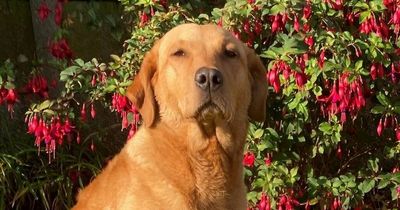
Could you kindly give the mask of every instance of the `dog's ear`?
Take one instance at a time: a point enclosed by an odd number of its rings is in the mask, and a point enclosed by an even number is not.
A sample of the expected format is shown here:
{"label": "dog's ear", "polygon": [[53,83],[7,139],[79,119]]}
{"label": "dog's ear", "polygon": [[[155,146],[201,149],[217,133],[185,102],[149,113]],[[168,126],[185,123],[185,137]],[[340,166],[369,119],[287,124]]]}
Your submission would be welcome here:
{"label": "dog's ear", "polygon": [[251,101],[248,112],[249,117],[253,120],[261,122],[265,122],[266,112],[266,101],[268,92],[267,88],[268,88],[266,79],[265,78],[266,69],[258,55],[254,51],[253,49],[246,47],[247,54],[248,68],[250,72],[251,76]]}
{"label": "dog's ear", "polygon": [[159,41],[157,41],[153,47],[145,56],[140,69],[138,73],[135,77],[133,83],[128,87],[126,95],[130,100],[138,109],[143,119],[145,127],[151,127],[155,121],[157,113],[157,106],[155,98],[154,90],[152,84],[152,80],[157,70],[158,51],[159,45]]}

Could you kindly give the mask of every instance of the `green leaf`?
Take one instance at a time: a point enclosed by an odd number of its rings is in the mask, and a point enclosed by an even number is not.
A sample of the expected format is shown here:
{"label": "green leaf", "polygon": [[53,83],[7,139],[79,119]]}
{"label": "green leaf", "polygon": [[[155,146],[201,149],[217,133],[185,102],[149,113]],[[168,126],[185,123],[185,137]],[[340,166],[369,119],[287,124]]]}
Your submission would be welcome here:
{"label": "green leaf", "polygon": [[301,96],[298,94],[296,94],[296,95],[291,102],[288,103],[288,108],[291,110],[295,109],[298,105],[301,100]]}
{"label": "green leaf", "polygon": [[42,102],[42,103],[36,108],[41,111],[50,107],[52,103],[50,100],[46,100]]}
{"label": "green leaf", "polygon": [[381,114],[387,109],[383,106],[381,105],[377,105],[375,106],[371,109],[371,113],[374,114]]}
{"label": "green leaf", "polygon": [[112,92],[116,89],[116,85],[110,85],[103,90],[106,92]]}
{"label": "green leaf", "polygon": [[331,134],[332,132],[332,127],[328,122],[324,122],[319,125],[319,130],[323,132],[325,134]]}
{"label": "green leaf", "polygon": [[277,4],[273,6],[270,10],[270,15],[275,15],[284,11],[285,11],[286,8],[285,7],[283,4]]}
{"label": "green leaf", "polygon": [[370,168],[373,172],[377,173],[379,169],[378,163],[379,161],[379,159],[375,158],[373,161],[372,159],[368,160],[368,168]]}
{"label": "green leaf", "polygon": [[365,20],[369,18],[371,14],[370,11],[363,11],[365,12],[361,12],[360,15],[359,23],[363,23]]}
{"label": "green leaf", "polygon": [[358,60],[355,64],[355,69],[356,71],[360,69],[361,68],[363,64],[363,60]]}
{"label": "green leaf", "polygon": [[272,137],[276,138],[274,139],[279,139],[279,136],[277,132],[272,128],[265,128],[268,130]]}
{"label": "green leaf", "polygon": [[271,50],[266,50],[268,51],[263,51],[265,52],[261,54],[261,57],[265,58],[276,59],[279,57],[277,53],[275,51]]}
{"label": "green leaf", "polygon": [[80,66],[83,67],[84,65],[84,61],[81,59],[79,58],[74,61]]}
{"label": "green leaf", "polygon": [[298,171],[298,167],[295,167],[290,170],[290,175],[291,177],[295,177],[297,175]]}
{"label": "green leaf", "polygon": [[76,73],[79,68],[78,66],[71,66],[65,69],[66,70],[61,71],[60,76],[65,75],[72,76]]}
{"label": "green leaf", "polygon": [[383,105],[385,106],[389,106],[390,104],[390,102],[388,98],[381,92],[379,92],[376,97],[377,97],[378,101]]}
{"label": "green leaf", "polygon": [[254,138],[258,139],[262,137],[264,133],[264,130],[262,129],[257,129],[253,135]]}
{"label": "green leaf", "polygon": [[360,189],[364,194],[367,193],[372,190],[375,186],[375,180],[373,179],[367,179],[363,181],[358,187],[358,189]]}
{"label": "green leaf", "polygon": [[378,189],[382,189],[386,187],[388,187],[386,186],[390,183],[390,179],[386,178],[382,178],[379,183],[377,187]]}
{"label": "green leaf", "polygon": [[393,111],[397,113],[398,114],[400,114],[400,105],[396,106],[394,106]]}

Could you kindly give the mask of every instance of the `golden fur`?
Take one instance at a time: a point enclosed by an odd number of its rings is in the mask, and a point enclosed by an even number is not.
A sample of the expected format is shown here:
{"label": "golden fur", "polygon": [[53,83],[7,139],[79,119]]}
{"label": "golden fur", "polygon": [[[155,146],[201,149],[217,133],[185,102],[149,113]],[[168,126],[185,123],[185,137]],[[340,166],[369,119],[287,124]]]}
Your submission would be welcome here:
{"label": "golden fur", "polygon": [[[265,106],[267,91],[267,85],[264,79],[265,70],[259,58],[254,52],[226,31],[214,25],[185,24],[174,28],[159,40],[145,57],[140,71],[127,91],[127,96],[138,108],[143,118],[144,124],[122,150],[95,179],[91,184],[79,193],[77,205],[72,209],[116,209],[120,210],[127,209],[176,209],[180,210],[191,209],[246,209],[246,191],[243,179],[242,157],[249,117],[262,122],[265,117]],[[195,83],[195,73],[200,67],[215,68],[223,74],[223,84],[217,91],[203,91]]]}

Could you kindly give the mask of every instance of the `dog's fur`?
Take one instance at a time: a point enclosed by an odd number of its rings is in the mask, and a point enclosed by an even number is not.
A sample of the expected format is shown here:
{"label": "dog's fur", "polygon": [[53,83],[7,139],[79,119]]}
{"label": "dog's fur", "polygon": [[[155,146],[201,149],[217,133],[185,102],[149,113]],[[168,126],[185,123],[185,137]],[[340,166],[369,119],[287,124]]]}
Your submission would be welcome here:
{"label": "dog's fur", "polygon": [[[215,25],[184,24],[174,28],[158,41],[144,59],[140,70],[126,94],[139,110],[143,118],[144,124],[135,135],[113,159],[97,178],[79,194],[77,204],[73,209],[89,210],[94,209],[176,209],[180,210],[191,209],[246,209],[246,191],[243,179],[242,157],[249,117],[258,121],[263,121],[265,117],[265,106],[267,91],[267,85],[264,77],[265,69],[257,55],[250,49],[228,32]],[[202,67],[215,68],[223,74],[223,84],[217,91],[203,91],[195,83],[195,72]]]}

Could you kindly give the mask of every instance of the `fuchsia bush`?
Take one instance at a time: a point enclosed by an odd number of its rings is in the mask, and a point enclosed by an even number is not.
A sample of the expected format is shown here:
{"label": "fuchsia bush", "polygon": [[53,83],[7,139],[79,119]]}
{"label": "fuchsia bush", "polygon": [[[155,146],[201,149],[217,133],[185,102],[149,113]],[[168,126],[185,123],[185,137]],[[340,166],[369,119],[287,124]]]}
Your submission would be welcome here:
{"label": "fuchsia bush", "polygon": [[[134,135],[140,122],[138,112],[124,95],[125,89],[138,69],[144,54],[157,38],[174,26],[186,22],[206,23],[213,22],[229,30],[250,47],[254,48],[263,59],[267,70],[265,77],[269,84],[270,94],[268,101],[269,115],[264,124],[251,124],[243,162],[246,169],[245,175],[248,192],[249,209],[350,209],[369,209],[398,208],[400,204],[400,125],[398,121],[400,113],[400,0],[377,0],[365,1],[343,0],[322,0],[308,1],[286,0],[263,1],[253,0],[227,1],[224,5],[211,2],[184,4],[178,1],[138,1],[120,0],[127,14],[131,15],[131,38],[125,41],[124,47],[125,51],[121,56],[112,55],[113,61],[109,63],[99,63],[96,59],[86,62],[80,59],[72,60],[73,54],[65,37],[54,41],[49,49],[59,64],[61,81],[65,86],[58,98],[48,98],[48,82],[38,74],[31,79],[26,88],[32,93],[38,94],[45,100],[32,104],[26,114],[27,131],[34,136],[36,146],[45,148],[49,156],[56,154],[57,145],[62,146],[64,138],[75,139],[79,145],[80,139],[79,129],[89,120],[88,112],[92,118],[97,117],[94,104],[109,107],[121,116],[123,129],[129,129],[129,138]],[[0,71],[0,102],[7,105],[10,112],[18,99],[12,71],[13,65],[6,61]],[[55,22],[62,26],[61,18],[63,1],[50,11],[56,14]],[[38,10],[39,18],[46,19],[49,13],[49,8],[42,4]]]}

